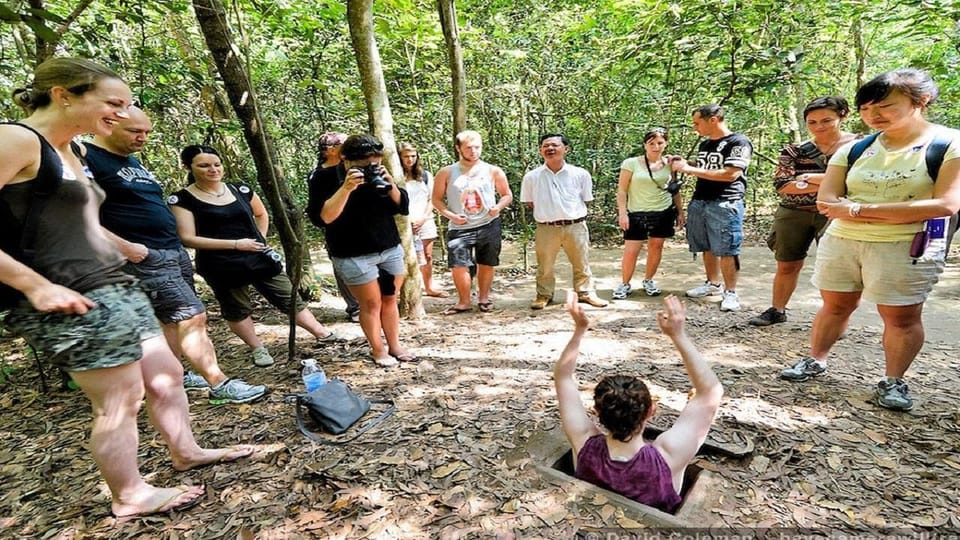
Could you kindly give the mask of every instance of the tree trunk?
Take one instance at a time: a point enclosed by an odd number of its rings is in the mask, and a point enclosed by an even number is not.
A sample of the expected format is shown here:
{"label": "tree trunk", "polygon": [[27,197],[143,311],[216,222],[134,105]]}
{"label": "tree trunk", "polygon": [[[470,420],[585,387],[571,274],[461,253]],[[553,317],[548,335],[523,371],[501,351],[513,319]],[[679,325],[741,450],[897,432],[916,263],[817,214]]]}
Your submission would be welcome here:
{"label": "tree trunk", "polygon": [[[401,188],[405,183],[402,168],[397,152],[393,129],[393,122],[379,53],[373,29],[373,0],[347,0],[347,12],[351,39],[360,76],[368,114],[370,129],[384,145],[384,162]],[[397,215],[396,221],[405,255],[406,277],[398,298],[401,315],[410,318],[420,318],[424,313],[421,295],[422,280],[412,240],[412,231],[408,216]]]}
{"label": "tree trunk", "polygon": [[[276,227],[287,258],[287,271],[290,275],[292,283],[300,283],[302,271],[303,236],[302,211],[297,206],[285,182],[277,153],[270,136],[266,131],[251,81],[238,53],[238,49],[233,42],[224,7],[220,0],[192,0],[199,25],[222,78],[232,107],[241,123],[258,175],[258,182],[273,215],[273,222]],[[296,303],[292,301],[289,316],[289,327],[288,354],[290,359],[295,358],[295,343],[296,327],[294,320]]]}
{"label": "tree trunk", "polygon": [[459,38],[455,4],[455,0],[438,0],[438,10],[447,50],[449,68],[451,72],[451,77],[453,101],[453,130],[455,134],[466,129],[466,97],[465,74],[461,46]]}

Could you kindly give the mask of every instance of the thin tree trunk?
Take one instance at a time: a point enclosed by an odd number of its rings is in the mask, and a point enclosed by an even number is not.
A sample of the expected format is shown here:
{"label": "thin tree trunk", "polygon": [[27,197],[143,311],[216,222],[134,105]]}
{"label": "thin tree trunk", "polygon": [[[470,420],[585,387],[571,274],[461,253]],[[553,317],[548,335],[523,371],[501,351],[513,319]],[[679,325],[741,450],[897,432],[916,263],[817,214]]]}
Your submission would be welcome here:
{"label": "thin tree trunk", "polygon": [[[301,213],[283,177],[278,155],[258,109],[257,98],[248,74],[239,56],[227,21],[225,8],[220,0],[193,0],[197,20],[223,80],[231,105],[241,123],[258,175],[258,182],[273,215],[273,222],[276,227],[287,258],[287,270],[293,284],[300,283],[302,271],[303,229]],[[295,355],[296,326],[294,322],[296,311],[296,302],[291,302],[289,318],[288,358],[293,359]]]}
{"label": "thin tree trunk", "polygon": [[466,129],[466,91],[465,74],[462,51],[459,36],[455,4],[455,0],[437,0],[439,16],[447,50],[449,68],[451,72],[451,77],[453,104],[453,133],[458,133]]}
{"label": "thin tree trunk", "polygon": [[[351,38],[367,108],[370,129],[384,145],[384,159],[393,177],[401,188],[405,184],[402,168],[396,149],[392,117],[378,49],[373,29],[373,0],[347,0],[347,12]],[[400,315],[410,318],[420,318],[424,313],[421,295],[422,280],[412,240],[412,230],[408,216],[397,215],[396,222],[403,246],[406,277],[398,298]]]}

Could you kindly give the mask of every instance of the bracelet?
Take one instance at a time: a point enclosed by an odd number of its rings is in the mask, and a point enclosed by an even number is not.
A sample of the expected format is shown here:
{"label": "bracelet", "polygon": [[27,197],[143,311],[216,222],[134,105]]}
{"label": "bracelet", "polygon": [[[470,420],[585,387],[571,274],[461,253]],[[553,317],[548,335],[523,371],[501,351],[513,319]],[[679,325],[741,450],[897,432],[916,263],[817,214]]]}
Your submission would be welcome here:
{"label": "bracelet", "polygon": [[848,210],[850,217],[859,217],[863,206],[859,203],[853,203]]}
{"label": "bracelet", "polygon": [[234,243],[234,250],[236,250],[238,249],[238,245],[239,239],[236,239]]}

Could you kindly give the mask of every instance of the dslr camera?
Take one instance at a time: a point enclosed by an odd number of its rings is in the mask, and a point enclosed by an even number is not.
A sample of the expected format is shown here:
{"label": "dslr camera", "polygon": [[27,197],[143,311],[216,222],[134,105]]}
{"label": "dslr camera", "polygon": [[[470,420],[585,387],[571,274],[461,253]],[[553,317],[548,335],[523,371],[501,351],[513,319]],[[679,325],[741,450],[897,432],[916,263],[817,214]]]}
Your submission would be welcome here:
{"label": "dslr camera", "polygon": [[363,173],[365,185],[370,185],[382,195],[386,195],[392,187],[391,183],[384,179],[380,172],[380,165],[372,163],[370,163],[358,169]]}

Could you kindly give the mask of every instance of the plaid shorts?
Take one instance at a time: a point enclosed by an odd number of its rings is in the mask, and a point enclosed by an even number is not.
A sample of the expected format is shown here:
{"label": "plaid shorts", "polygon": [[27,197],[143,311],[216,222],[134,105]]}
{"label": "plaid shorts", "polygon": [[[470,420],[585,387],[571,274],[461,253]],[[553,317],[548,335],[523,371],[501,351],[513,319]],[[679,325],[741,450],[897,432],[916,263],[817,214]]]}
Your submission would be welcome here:
{"label": "plaid shorts", "polygon": [[81,315],[51,312],[45,313],[37,311],[25,303],[10,312],[3,323],[13,332],[22,337],[36,349],[41,358],[69,372],[115,367],[131,363],[142,358],[142,341],[162,334],[149,300],[136,284],[125,283],[104,286],[88,291],[84,295],[95,303],[96,307]]}

